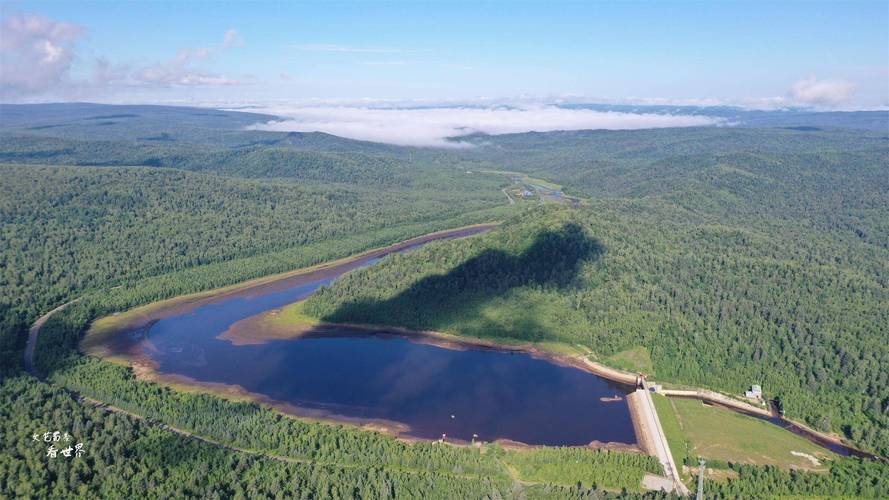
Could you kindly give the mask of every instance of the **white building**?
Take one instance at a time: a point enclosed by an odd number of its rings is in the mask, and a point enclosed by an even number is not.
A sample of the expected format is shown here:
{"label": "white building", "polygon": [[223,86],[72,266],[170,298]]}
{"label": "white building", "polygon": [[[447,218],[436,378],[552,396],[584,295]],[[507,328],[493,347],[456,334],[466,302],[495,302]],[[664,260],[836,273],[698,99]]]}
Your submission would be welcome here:
{"label": "white building", "polygon": [[750,390],[745,392],[745,397],[752,399],[762,399],[762,390],[760,385],[752,384]]}

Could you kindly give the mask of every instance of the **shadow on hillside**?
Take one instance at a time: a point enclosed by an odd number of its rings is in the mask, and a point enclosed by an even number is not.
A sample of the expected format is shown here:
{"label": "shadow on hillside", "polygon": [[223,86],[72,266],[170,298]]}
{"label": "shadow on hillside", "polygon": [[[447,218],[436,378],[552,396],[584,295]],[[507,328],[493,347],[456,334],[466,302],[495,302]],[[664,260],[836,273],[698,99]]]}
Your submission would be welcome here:
{"label": "shadow on hillside", "polygon": [[[532,245],[520,255],[512,255],[500,250],[487,250],[456,267],[447,273],[426,277],[411,285],[408,289],[389,299],[348,302],[324,317],[324,321],[335,323],[364,323],[405,326],[411,328],[435,329],[445,323],[461,318],[472,319],[479,306],[518,287],[567,288],[576,280],[583,263],[597,258],[605,249],[598,241],[588,236],[579,225],[570,223],[557,230],[549,230],[539,234]],[[513,317],[510,321],[513,328],[533,329],[535,325],[527,324],[528,318]]]}

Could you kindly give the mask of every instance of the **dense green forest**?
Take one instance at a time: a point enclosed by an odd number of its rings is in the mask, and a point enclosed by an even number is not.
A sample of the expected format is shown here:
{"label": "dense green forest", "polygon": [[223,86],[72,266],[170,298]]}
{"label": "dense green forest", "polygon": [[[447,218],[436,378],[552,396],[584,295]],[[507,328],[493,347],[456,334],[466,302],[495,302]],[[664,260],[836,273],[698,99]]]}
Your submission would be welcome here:
{"label": "dense green forest", "polygon": [[853,459],[841,459],[832,464],[829,474],[798,471],[787,472],[771,466],[760,467],[733,463],[730,468],[738,473],[738,478],[729,481],[709,482],[707,487],[708,495],[719,498],[809,497],[842,498],[858,497],[865,498],[885,498],[889,493],[889,485],[884,464]]}
{"label": "dense green forest", "polygon": [[[843,130],[708,128],[637,131],[596,131],[466,137],[476,147],[438,150],[394,147],[316,134],[256,132],[242,127],[271,117],[182,108],[47,105],[36,112],[4,106],[0,132],[0,198],[0,430],[0,496],[121,496],[292,497],[633,498],[642,474],[658,467],[648,456],[571,449],[516,452],[493,446],[477,449],[404,443],[369,431],[293,420],[261,406],[178,392],[136,379],[129,369],[78,354],[74,347],[92,319],[133,306],[329,260],[431,231],[482,221],[509,220],[502,228],[482,237],[437,243],[350,274],[308,301],[305,310],[329,320],[394,324],[517,341],[557,341],[586,346],[600,359],[641,347],[651,354],[655,380],[739,392],[755,382],[783,400],[788,414],[884,455],[889,453],[889,330],[889,141],[884,133]],[[740,477],[715,486],[723,497],[820,494],[871,497],[886,495],[886,465],[842,458],[825,474],[790,473],[763,467],[735,466]],[[519,171],[556,182],[587,201],[577,208],[510,206],[500,190],[511,181],[484,170]],[[92,451],[86,461],[49,461],[31,439],[36,427],[77,429]],[[38,344],[37,367],[48,383],[18,374],[28,325],[52,307],[80,296],[81,300],[47,322]],[[77,392],[149,418],[143,421],[89,407],[72,398]],[[257,455],[212,446],[160,429],[161,422]]]}
{"label": "dense green forest", "polygon": [[[307,430],[273,426],[267,430],[278,437],[289,437],[317,445],[328,461],[300,460],[285,452],[273,459],[257,453],[239,452],[184,437],[136,419],[76,402],[67,392],[29,378],[17,377],[0,381],[0,388],[5,396],[0,402],[0,496],[7,498],[183,498],[419,498],[609,498],[616,496],[592,485],[556,484],[524,484],[507,475],[504,465],[520,454],[522,465],[537,460],[535,453],[515,453],[496,448],[481,450],[443,446],[408,446],[369,432],[347,431],[314,424]],[[650,462],[649,457],[575,451],[563,459],[595,472],[591,477],[607,476],[609,481],[628,481],[626,459]],[[43,432],[67,432],[87,450],[83,457],[46,457],[47,444],[42,439]],[[383,454],[383,460],[359,464],[347,459],[331,460],[333,452],[348,458],[348,452],[361,451],[364,444]],[[346,440],[331,439],[323,434],[341,434]],[[395,458],[416,464],[393,464]],[[556,450],[538,459],[549,458],[560,453]],[[258,435],[267,429],[254,426]],[[380,449],[381,441],[393,450]]]}
{"label": "dense green forest", "polygon": [[[202,144],[150,143],[143,141],[93,141],[25,136],[0,135],[0,162],[92,166],[140,166],[165,167],[251,178],[282,178],[313,182],[340,183],[360,183],[388,187],[405,186],[417,184],[421,187],[431,187],[436,181],[448,179],[446,175],[428,170],[421,176],[414,175],[409,161],[390,155],[367,154],[353,151],[310,151],[274,145],[251,144],[235,147]],[[452,186],[443,183],[439,188],[444,191],[451,190]]]}
{"label": "dense green forest", "polygon": [[[219,498],[548,498],[556,499],[667,498],[660,493],[617,493],[586,485],[560,485],[557,475],[572,477],[578,469],[600,475],[615,470],[623,476],[621,461],[610,460],[629,456],[600,454],[575,449],[560,457],[560,449],[531,453],[512,453],[492,448],[483,456],[492,463],[507,463],[537,481],[542,473],[557,484],[522,483],[500,474],[482,475],[390,468],[377,465],[365,467],[292,461],[236,452],[181,436],[136,419],[76,402],[68,392],[27,377],[13,377],[0,382],[0,390],[5,397],[0,400],[0,496],[14,498],[76,497],[155,498],[186,497]],[[830,496],[880,498],[888,493],[885,466],[845,458],[832,466],[832,474],[788,473],[771,468],[733,465],[740,477],[728,482],[706,481],[708,495],[718,494],[722,499],[779,496]],[[56,431],[69,432],[88,452],[80,459],[46,458],[46,443],[32,439],[34,434]]]}
{"label": "dense green forest", "polygon": [[[782,183],[801,180],[815,190],[826,191],[825,181],[838,180],[841,186],[860,187],[863,179],[851,174],[866,168],[873,177],[882,170],[889,141],[889,132],[873,133],[840,129],[805,131],[783,129],[703,128],[624,131],[603,130],[513,134],[494,136],[472,136],[464,140],[481,146],[455,153],[468,160],[488,162],[493,165],[501,165],[564,185],[568,191],[583,196],[610,197],[632,197],[684,193],[695,182],[707,184],[716,179],[744,183],[740,186],[729,185],[725,188],[731,192],[759,182],[765,189],[761,196],[771,194],[776,200],[791,195],[790,202],[802,198],[810,204],[824,208],[819,200],[810,198],[800,185],[790,185],[787,192],[775,191]],[[864,193],[853,192],[865,200]]]}
{"label": "dense green forest", "polygon": [[504,202],[495,181],[477,181],[478,188],[459,192],[442,192],[432,189],[374,189],[358,185],[310,185],[279,181],[259,182],[155,168],[70,168],[27,166],[0,166],[0,233],[5,247],[0,255],[0,303],[5,325],[0,335],[4,366],[17,366],[20,357],[11,354],[22,347],[24,327],[42,313],[84,291],[96,288],[110,288],[149,278],[141,287],[126,287],[118,293],[137,293],[144,301],[303,266],[449,226],[498,218],[497,206]]}

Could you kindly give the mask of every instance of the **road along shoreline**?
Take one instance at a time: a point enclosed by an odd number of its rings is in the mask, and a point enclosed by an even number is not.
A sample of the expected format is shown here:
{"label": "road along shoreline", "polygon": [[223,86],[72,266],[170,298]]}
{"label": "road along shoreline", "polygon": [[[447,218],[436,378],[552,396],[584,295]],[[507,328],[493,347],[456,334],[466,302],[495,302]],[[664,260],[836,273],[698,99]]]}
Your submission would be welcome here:
{"label": "road along shoreline", "polygon": [[33,362],[38,337],[40,330],[47,321],[55,314],[65,309],[71,304],[81,299],[78,298],[62,304],[51,310],[36,320],[29,329],[29,333],[24,354],[24,363],[26,371],[33,376],[38,376]]}

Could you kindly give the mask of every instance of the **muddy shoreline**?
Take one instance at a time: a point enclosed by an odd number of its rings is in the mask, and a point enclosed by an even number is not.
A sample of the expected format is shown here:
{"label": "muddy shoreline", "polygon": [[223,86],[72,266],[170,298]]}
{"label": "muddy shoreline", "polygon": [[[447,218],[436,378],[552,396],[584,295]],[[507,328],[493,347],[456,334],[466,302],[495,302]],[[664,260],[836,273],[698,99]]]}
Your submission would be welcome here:
{"label": "muddy shoreline", "polygon": [[111,358],[129,354],[139,339],[131,338],[130,333],[149,328],[152,323],[165,317],[184,314],[199,307],[238,297],[250,297],[286,289],[324,279],[331,278],[360,266],[372,259],[437,240],[466,237],[486,232],[496,227],[500,223],[484,223],[430,233],[333,261],[274,275],[259,278],[217,289],[175,297],[141,306],[95,320],[78,347],[82,353]]}
{"label": "muddy shoreline", "polygon": [[643,453],[656,457],[655,447],[653,443],[653,438],[651,434],[653,431],[646,426],[642,417],[642,410],[640,407],[639,394],[636,392],[628,394],[627,399],[628,406],[638,443],[637,445]]}

